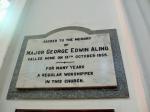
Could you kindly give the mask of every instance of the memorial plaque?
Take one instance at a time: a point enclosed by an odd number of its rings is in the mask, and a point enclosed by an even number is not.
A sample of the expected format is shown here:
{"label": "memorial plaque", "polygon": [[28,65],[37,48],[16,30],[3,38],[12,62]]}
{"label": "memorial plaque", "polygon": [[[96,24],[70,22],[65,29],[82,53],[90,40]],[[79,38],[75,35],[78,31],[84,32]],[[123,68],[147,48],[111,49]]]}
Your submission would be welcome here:
{"label": "memorial plaque", "polygon": [[117,85],[113,59],[110,37],[109,33],[92,34],[88,34],[84,32],[76,30],[67,30],[57,32],[48,36],[48,37],[37,39],[29,39],[27,43],[22,62],[17,83],[16,88],[64,88],[93,87],[116,87]]}
{"label": "memorial plaque", "polygon": [[82,110],[84,109],[80,110],[44,110],[36,109],[38,110],[30,109],[31,110],[27,109],[16,109],[16,111],[14,112],[114,112],[114,109],[101,109],[89,110],[91,109],[87,110]]}
{"label": "memorial plaque", "polygon": [[7,97],[9,99],[71,99],[108,98],[125,98],[129,97],[128,89],[122,60],[121,53],[116,30],[115,29],[99,30],[92,30],[82,27],[72,26],[68,26],[70,27],[65,27],[54,30],[42,35],[26,36],[23,41],[21,49],[14,72]]}

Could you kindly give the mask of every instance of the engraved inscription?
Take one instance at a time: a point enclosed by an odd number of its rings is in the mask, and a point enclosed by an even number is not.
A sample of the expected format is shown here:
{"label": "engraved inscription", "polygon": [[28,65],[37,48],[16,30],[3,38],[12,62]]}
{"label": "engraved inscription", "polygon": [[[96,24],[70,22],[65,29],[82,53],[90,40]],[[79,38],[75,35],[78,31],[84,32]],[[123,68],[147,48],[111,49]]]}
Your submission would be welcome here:
{"label": "engraved inscription", "polygon": [[65,30],[58,32],[54,33],[44,38],[34,39],[29,39],[27,42],[26,48],[23,59],[18,78],[16,88],[67,88],[88,87],[116,87],[117,85],[116,77],[115,73],[114,66],[110,37],[109,33],[93,34],[88,34],[84,32],[75,30]]}

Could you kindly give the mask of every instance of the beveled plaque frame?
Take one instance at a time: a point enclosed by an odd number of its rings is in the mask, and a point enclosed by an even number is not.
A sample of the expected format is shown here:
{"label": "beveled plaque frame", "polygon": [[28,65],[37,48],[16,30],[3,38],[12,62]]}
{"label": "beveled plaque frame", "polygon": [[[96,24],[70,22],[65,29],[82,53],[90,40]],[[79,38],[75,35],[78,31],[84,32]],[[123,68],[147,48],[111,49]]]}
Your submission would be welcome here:
{"label": "beveled plaque frame", "polygon": [[[56,29],[45,34],[40,35],[26,36],[23,41],[21,49],[17,62],[14,72],[13,76],[8,93],[7,98],[8,99],[89,99],[108,98],[128,98],[129,96],[128,88],[126,79],[125,72],[122,59],[117,33],[116,29],[95,30],[93,31],[87,28],[76,26],[68,26],[70,27],[65,27],[57,29]],[[116,75],[117,83],[117,87],[115,88],[80,88],[58,89],[34,89],[16,89],[16,83],[18,78],[19,72],[22,62],[26,47],[27,43],[29,39],[36,39],[45,38],[50,35],[56,33],[60,31],[64,31],[66,30],[75,30],[84,32],[90,35],[90,34],[94,34],[109,33],[110,37],[111,44],[113,57],[115,71]]]}
{"label": "beveled plaque frame", "polygon": [[14,112],[115,112],[114,109],[84,109],[76,110],[78,109],[74,110],[73,109],[71,110],[62,110],[64,109],[59,110],[55,110],[45,109],[16,109],[16,111]]}

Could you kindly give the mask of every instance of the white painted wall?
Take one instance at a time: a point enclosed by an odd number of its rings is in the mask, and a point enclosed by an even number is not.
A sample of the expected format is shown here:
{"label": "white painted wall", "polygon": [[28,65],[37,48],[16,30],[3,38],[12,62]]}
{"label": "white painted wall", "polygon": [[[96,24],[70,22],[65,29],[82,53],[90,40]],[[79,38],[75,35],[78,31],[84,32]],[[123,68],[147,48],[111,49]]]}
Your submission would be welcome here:
{"label": "white painted wall", "polygon": [[[127,13],[121,0],[32,0],[28,0],[25,9],[24,15],[18,25],[15,33],[11,34],[11,38],[12,38],[11,42],[7,42],[1,41],[5,46],[1,47],[6,53],[3,63],[0,73],[0,78],[2,81],[0,84],[2,85],[0,91],[1,95],[0,106],[0,112],[14,112],[16,108],[24,108],[31,109],[29,108],[42,109],[95,109],[114,108],[116,112],[148,112],[147,103],[145,99],[145,93],[143,88],[142,72],[137,55],[137,50],[135,47],[134,36],[131,32],[130,22],[128,22]],[[93,30],[107,29],[116,28],[118,32],[118,36],[120,44],[126,74],[129,90],[130,98],[124,99],[112,99],[82,100],[22,100],[7,100],[6,97],[15,66],[23,38],[26,35],[37,35],[46,33],[57,28],[63,27],[66,26],[80,26],[89,28]],[[9,47],[7,43],[10,43]]]}
{"label": "white painted wall", "polygon": [[141,79],[142,81],[143,79],[144,89],[146,94],[145,94],[147,102],[148,102],[149,108],[150,110],[150,80],[149,82],[150,76],[150,71],[149,66],[150,68],[150,52],[149,48],[150,36],[150,12],[149,14],[150,8],[150,0],[132,0],[132,2],[123,1],[124,6],[127,14],[128,16],[129,24],[129,28],[131,28],[131,30],[133,37],[134,42],[137,53],[137,57],[139,61],[142,74]]}
{"label": "white painted wall", "polygon": [[[5,64],[5,63],[4,60],[7,53],[7,51],[11,41],[12,40],[14,39],[13,36],[15,32],[17,25],[18,22],[20,17],[25,5],[26,1],[27,0],[13,0],[11,7],[10,5],[10,9],[7,13],[7,16],[5,18],[0,24],[0,69],[1,67],[5,68],[7,66],[8,63]],[[6,73],[5,75],[1,69],[0,74],[0,97],[2,92],[2,91],[6,76],[8,75]],[[7,65],[6,66],[5,66],[3,65]],[[10,56],[12,56],[11,54]]]}

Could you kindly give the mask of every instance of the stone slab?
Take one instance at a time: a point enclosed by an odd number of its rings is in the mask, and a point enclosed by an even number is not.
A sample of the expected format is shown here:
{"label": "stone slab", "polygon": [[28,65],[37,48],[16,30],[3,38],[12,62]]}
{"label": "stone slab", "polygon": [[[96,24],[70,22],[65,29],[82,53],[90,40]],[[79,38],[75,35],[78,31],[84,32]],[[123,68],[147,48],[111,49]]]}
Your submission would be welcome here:
{"label": "stone slab", "polygon": [[[9,99],[88,99],[107,98],[128,98],[129,96],[127,84],[121,55],[120,48],[119,44],[116,30],[114,29],[100,30],[92,31],[89,29],[81,27],[72,26],[70,27],[65,27],[61,28],[51,31],[46,34],[42,35],[29,36],[25,37],[23,42],[19,57],[17,62],[12,80],[7,97]],[[114,81],[110,81],[110,85],[112,86],[112,84],[114,88],[106,88],[104,87],[109,85],[107,84],[104,85],[106,86],[100,86],[104,88],[94,87],[94,86],[90,88],[79,88],[81,87],[75,88],[55,88],[56,86],[53,88],[27,88],[29,87],[20,89],[16,88],[16,85],[18,78],[20,70],[24,57],[24,56],[28,41],[34,39],[39,39],[43,38],[43,39],[56,33],[65,31],[67,30],[83,32],[91,36],[92,35],[106,35],[103,37],[109,38],[111,47],[113,62],[111,60],[111,62],[114,66],[115,76]],[[113,71],[113,67],[110,71],[112,72]],[[116,78],[116,82],[115,80]]]}
{"label": "stone slab", "polygon": [[37,38],[29,39],[27,43],[19,73],[18,79],[17,81],[16,88],[20,89],[27,88],[75,88],[105,87],[117,87],[117,83],[116,78],[114,67],[110,37],[109,33],[93,34],[88,34],[82,31],[75,30],[71,30],[67,29],[69,30],[64,30],[50,35],[44,38],[38,39]]}

